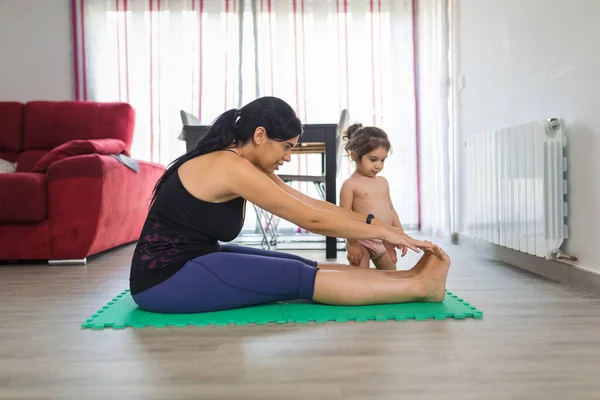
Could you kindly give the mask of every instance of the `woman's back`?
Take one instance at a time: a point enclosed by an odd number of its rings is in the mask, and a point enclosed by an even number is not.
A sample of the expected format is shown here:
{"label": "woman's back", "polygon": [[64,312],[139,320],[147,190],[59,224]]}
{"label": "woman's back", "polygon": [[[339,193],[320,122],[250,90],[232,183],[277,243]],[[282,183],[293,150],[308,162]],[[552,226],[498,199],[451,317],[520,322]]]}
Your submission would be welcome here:
{"label": "woman's back", "polygon": [[188,260],[206,254],[218,251],[220,247],[218,241],[226,242],[235,239],[241,231],[244,222],[245,200],[239,197],[223,202],[213,202],[201,200],[190,193],[183,184],[178,169],[166,179],[150,210],[134,252],[130,278],[130,287],[132,294],[138,293],[167,279],[180,269]]}

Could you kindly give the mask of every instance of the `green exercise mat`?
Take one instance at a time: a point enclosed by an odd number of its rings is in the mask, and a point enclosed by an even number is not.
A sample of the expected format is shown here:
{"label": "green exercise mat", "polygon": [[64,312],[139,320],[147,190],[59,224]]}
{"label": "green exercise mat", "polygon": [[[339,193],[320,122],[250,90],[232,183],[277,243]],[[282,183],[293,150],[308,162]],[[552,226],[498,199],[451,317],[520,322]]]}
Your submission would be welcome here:
{"label": "green exercise mat", "polygon": [[169,326],[180,327],[190,326],[263,324],[274,323],[280,324],[336,321],[340,322],[353,321],[364,322],[370,320],[381,321],[392,320],[401,321],[409,319],[420,320],[432,319],[441,320],[448,318],[463,319],[468,317],[478,319],[483,318],[483,313],[467,302],[447,290],[443,303],[412,303],[358,306],[332,306],[303,301],[293,302],[283,302],[215,312],[188,314],[162,314],[145,311],[137,307],[127,289],[110,301],[82,324],[82,328],[88,328],[99,330],[106,328],[121,329],[128,327],[138,328],[151,327],[160,328]]}

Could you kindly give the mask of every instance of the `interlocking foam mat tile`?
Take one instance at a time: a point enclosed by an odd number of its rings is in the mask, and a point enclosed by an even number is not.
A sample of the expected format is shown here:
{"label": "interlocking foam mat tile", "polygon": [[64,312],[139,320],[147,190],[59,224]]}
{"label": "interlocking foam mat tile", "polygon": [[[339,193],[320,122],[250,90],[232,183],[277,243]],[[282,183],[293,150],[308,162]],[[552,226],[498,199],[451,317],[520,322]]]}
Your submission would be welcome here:
{"label": "interlocking foam mat tile", "polygon": [[316,304],[309,302],[285,302],[214,312],[187,314],[162,314],[145,311],[137,307],[127,289],[110,301],[82,324],[82,328],[100,330],[107,328],[120,329],[127,327],[140,328],[149,327],[162,328],[170,326],[176,327],[213,325],[218,326],[228,325],[304,323],[314,322],[321,323],[329,321],[342,322],[352,321],[365,322],[370,320],[379,321],[395,320],[402,321],[410,319],[419,320],[435,319],[442,320],[449,318],[460,319],[471,318],[480,319],[484,316],[481,311],[448,290],[442,303],[412,303],[358,306],[333,306]]}

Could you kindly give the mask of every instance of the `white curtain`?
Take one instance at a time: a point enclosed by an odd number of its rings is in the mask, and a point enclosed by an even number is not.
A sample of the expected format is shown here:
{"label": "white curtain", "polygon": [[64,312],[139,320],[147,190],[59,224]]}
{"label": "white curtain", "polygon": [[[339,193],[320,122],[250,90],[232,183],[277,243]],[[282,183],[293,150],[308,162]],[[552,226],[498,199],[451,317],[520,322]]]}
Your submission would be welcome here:
{"label": "white curtain", "polygon": [[[390,134],[393,150],[383,174],[389,180],[394,204],[404,225],[409,228],[418,226],[417,165],[415,96],[413,60],[413,14],[410,2],[402,0],[73,0],[77,99],[103,101],[127,101],[133,105],[137,113],[132,155],[137,158],[168,164],[185,151],[185,143],[177,139],[181,130],[180,109],[193,114],[208,125],[221,113],[229,108],[242,106],[256,97],[273,95],[283,98],[293,106],[304,123],[337,123],[342,109],[349,109],[351,121],[377,125]],[[321,174],[321,158],[317,155],[298,155],[280,173]],[[344,159],[338,186],[352,172],[352,166]],[[306,182],[295,187],[314,196],[318,193]],[[254,218],[247,218],[247,229],[253,230]],[[295,229],[291,224],[281,228]]]}
{"label": "white curtain", "polygon": [[185,143],[177,139],[181,129],[180,109],[190,112],[209,124],[224,110],[239,106],[237,67],[239,63],[239,38],[236,1],[172,0],[87,0],[75,2],[78,27],[79,80],[76,84],[81,99],[100,101],[128,101],[136,110],[136,125],[131,155],[141,159],[167,164],[185,151]]}
{"label": "white curtain", "polygon": [[416,7],[418,87],[418,107],[419,167],[418,171],[421,231],[435,236],[446,237],[451,234],[451,165],[452,144],[450,127],[451,105],[450,74],[449,15],[448,11],[452,0],[419,0]]}
{"label": "white curtain", "polygon": [[[352,122],[376,125],[384,129],[391,137],[393,152],[383,173],[390,183],[393,201],[403,223],[408,227],[417,225],[415,110],[413,65],[412,10],[409,3],[402,1],[275,1],[258,1],[257,35],[258,73],[258,93],[278,95],[295,107],[301,119],[307,123],[336,122],[342,109],[348,108]],[[319,156],[298,156],[295,161],[287,165],[281,172],[319,174],[320,165]],[[352,166],[345,157],[338,185],[352,172]],[[314,190],[310,184],[301,184],[300,188],[305,191]],[[249,98],[255,93],[248,93]]]}

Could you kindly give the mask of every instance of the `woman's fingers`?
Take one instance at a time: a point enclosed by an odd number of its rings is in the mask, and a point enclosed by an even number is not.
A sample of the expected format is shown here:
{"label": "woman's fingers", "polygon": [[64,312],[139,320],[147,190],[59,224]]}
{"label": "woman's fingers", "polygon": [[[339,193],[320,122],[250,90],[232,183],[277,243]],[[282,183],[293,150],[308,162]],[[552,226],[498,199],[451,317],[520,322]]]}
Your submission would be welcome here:
{"label": "woman's fingers", "polygon": [[406,244],[406,246],[412,250],[417,253],[420,253],[420,249],[417,247],[409,243],[410,244]]}
{"label": "woman's fingers", "polygon": [[430,249],[433,245],[433,243],[429,241],[424,241],[415,239],[405,234],[406,233],[399,234],[393,230],[391,231],[395,233],[400,236],[395,238],[394,239],[391,244],[402,251],[402,257],[406,254],[407,250],[409,249],[419,254],[422,250]]}
{"label": "woman's fingers", "polygon": [[[433,246],[433,243],[428,241],[423,241],[414,239],[407,235],[405,235],[406,246],[417,253],[420,253],[420,250],[424,250],[429,249]],[[405,254],[407,250],[403,249],[403,254]],[[402,248],[402,244],[398,247]]]}
{"label": "woman's fingers", "polygon": [[433,245],[431,242],[418,240],[411,238],[410,239],[413,245],[422,249],[427,249],[432,247]]}

